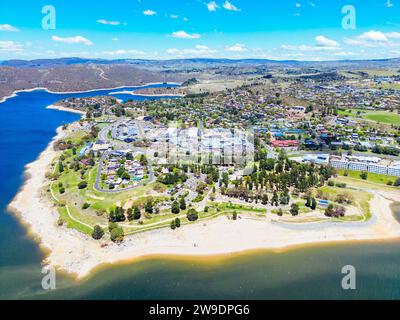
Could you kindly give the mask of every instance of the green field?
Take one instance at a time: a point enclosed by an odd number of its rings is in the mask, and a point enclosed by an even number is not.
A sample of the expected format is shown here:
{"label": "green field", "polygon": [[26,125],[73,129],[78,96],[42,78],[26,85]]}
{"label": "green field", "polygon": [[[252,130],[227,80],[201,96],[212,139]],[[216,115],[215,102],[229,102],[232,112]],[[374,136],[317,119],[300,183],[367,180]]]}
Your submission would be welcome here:
{"label": "green field", "polygon": [[340,176],[344,176],[345,171],[347,171],[348,175],[348,177],[361,180],[380,184],[384,184],[386,185],[390,182],[394,183],[395,182],[397,178],[393,176],[384,175],[382,174],[372,173],[368,172],[368,176],[366,180],[364,180],[360,177],[361,171],[357,171],[347,170],[342,169],[337,171]]}
{"label": "green field", "polygon": [[[357,118],[361,118],[372,121],[380,123],[389,124],[400,125],[400,114],[396,113],[397,112],[381,111],[374,111],[358,109],[351,109],[343,111],[344,110],[339,110],[339,115],[347,116],[351,116]],[[357,113],[360,112],[360,114]]]}

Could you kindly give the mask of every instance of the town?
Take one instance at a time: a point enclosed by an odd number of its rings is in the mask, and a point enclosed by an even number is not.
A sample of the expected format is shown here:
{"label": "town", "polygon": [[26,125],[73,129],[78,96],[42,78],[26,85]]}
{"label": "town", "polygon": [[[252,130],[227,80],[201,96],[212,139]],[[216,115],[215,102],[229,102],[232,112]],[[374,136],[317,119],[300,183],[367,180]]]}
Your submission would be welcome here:
{"label": "town", "polygon": [[277,75],[252,77],[234,89],[203,93],[189,93],[190,87],[181,89],[187,92],[185,97],[166,97],[160,100],[124,101],[108,96],[85,98],[69,98],[58,102],[57,106],[70,110],[78,110],[85,115],[79,122],[63,127],[69,134],[55,145],[62,153],[59,159],[53,163],[54,171],[48,173],[51,182],[49,190],[59,209],[60,216],[59,223],[91,235],[96,239],[102,239],[108,229],[110,239],[115,242],[123,242],[124,236],[165,227],[175,230],[198,220],[205,221],[223,215],[235,220],[249,215],[254,219],[267,219],[283,223],[297,223],[315,221],[367,221],[371,215],[369,205],[371,194],[347,185],[365,182],[396,188],[400,186],[400,96],[398,91],[380,88],[383,82],[394,83],[399,78],[381,79],[370,78],[364,74],[355,77],[329,73],[307,77],[299,75],[295,81],[289,78],[286,70]]}

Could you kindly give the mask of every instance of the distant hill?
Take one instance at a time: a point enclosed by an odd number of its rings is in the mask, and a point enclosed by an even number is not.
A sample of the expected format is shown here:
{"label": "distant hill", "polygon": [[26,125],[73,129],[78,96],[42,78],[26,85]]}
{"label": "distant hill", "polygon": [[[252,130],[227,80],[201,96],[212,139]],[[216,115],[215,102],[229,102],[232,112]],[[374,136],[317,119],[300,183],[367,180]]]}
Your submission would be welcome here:
{"label": "distant hill", "polygon": [[312,61],[280,60],[258,59],[225,59],[201,58],[179,59],[158,60],[134,59],[118,59],[114,60],[81,58],[74,57],[68,58],[47,59],[25,60],[11,60],[1,61],[0,65],[4,66],[24,68],[32,68],[53,67],[80,64],[101,64],[105,65],[118,64],[128,64],[146,67],[150,66],[154,67],[161,66],[167,67],[177,65],[185,66],[195,65],[204,66],[208,65],[225,66],[256,65],[273,65],[277,66],[281,65],[308,66],[314,66],[319,67],[323,66],[330,67],[360,67],[373,66],[377,67],[400,66],[400,58],[388,59],[356,60],[321,61],[320,62]]}

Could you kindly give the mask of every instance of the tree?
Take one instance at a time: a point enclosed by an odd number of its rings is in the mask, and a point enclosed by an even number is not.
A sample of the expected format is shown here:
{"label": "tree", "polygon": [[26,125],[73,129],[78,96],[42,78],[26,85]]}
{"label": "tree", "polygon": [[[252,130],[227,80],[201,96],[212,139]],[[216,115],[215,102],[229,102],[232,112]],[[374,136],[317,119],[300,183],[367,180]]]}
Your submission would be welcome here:
{"label": "tree", "polygon": [[186,203],[184,198],[183,196],[180,200],[179,206],[181,210],[185,210],[186,208]]}
{"label": "tree", "polygon": [[109,224],[108,229],[110,233],[111,231],[111,230],[118,227],[118,224],[115,222],[109,222]]}
{"label": "tree", "polygon": [[196,210],[194,209],[190,209],[187,213],[187,219],[192,222],[197,220],[198,218],[198,214]]}
{"label": "tree", "polygon": [[262,197],[262,204],[264,205],[268,205],[268,201],[269,201],[267,193],[264,193]]}
{"label": "tree", "polygon": [[80,181],[78,185],[78,189],[85,189],[87,186],[87,182],[85,181]]}
{"label": "tree", "polygon": [[140,161],[139,159],[141,165],[143,166],[147,165],[148,162],[146,157],[145,154],[141,154],[140,159]]}
{"label": "tree", "polygon": [[62,162],[60,161],[58,164],[58,169],[59,173],[62,173],[64,171],[64,167]]}
{"label": "tree", "polygon": [[335,212],[333,204],[329,204],[327,208],[325,210],[325,216],[329,217],[333,217]]}
{"label": "tree", "polygon": [[148,199],[146,202],[144,209],[145,207],[145,212],[150,213],[150,214],[153,213],[154,207],[152,199]]}
{"label": "tree", "polygon": [[112,222],[120,222],[125,221],[125,210],[121,207],[116,207],[115,209],[111,209],[109,215],[109,221]]}
{"label": "tree", "polygon": [[124,238],[124,233],[122,228],[118,226],[118,227],[112,229],[110,233],[110,237],[113,242],[122,242]]}
{"label": "tree", "polygon": [[178,214],[180,212],[179,203],[176,201],[175,200],[172,204],[171,208],[171,212],[175,214]]}
{"label": "tree", "polygon": [[283,216],[283,212],[282,208],[279,208],[278,211],[277,215],[278,213],[278,216]]}
{"label": "tree", "polygon": [[92,238],[96,240],[100,240],[103,236],[104,235],[104,231],[99,225],[95,225],[92,233]]}
{"label": "tree", "polygon": [[134,219],[133,209],[132,208],[128,208],[127,213],[128,222],[129,221],[135,220]]}
{"label": "tree", "polygon": [[368,172],[364,171],[360,174],[361,179],[366,180],[367,180],[368,176]]}
{"label": "tree", "polygon": [[90,204],[85,202],[82,207],[83,210],[85,210],[89,208],[90,206]]}
{"label": "tree", "polygon": [[299,206],[295,203],[294,202],[291,206],[290,212],[293,216],[297,216],[299,213]]}
{"label": "tree", "polygon": [[135,206],[134,209],[134,218],[135,220],[139,220],[141,216],[141,212],[139,208],[140,207]]}
{"label": "tree", "polygon": [[307,196],[306,201],[305,207],[306,206],[307,207],[311,207],[311,201],[312,201],[310,196]]}
{"label": "tree", "polygon": [[274,190],[273,196],[271,200],[271,205],[278,206],[279,204],[279,197],[277,192],[275,191]]}
{"label": "tree", "polygon": [[133,160],[133,156],[131,152],[128,152],[126,155],[126,159],[129,160]]}
{"label": "tree", "polygon": [[181,222],[179,218],[176,218],[175,220],[175,224],[178,229],[181,225]]}
{"label": "tree", "polygon": [[170,226],[171,229],[174,230],[176,229],[176,221],[174,220],[172,220]]}
{"label": "tree", "polygon": [[313,210],[315,210],[317,206],[317,203],[315,198],[313,197],[311,200],[311,204],[310,208]]}
{"label": "tree", "polygon": [[238,215],[236,211],[234,211],[232,217],[233,220],[237,220]]}

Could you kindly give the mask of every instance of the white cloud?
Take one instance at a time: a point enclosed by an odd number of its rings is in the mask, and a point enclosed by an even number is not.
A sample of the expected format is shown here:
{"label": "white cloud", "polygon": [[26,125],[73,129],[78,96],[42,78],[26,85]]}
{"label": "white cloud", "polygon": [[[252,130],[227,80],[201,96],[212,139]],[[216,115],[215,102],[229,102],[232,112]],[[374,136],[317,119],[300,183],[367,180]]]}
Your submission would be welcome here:
{"label": "white cloud", "polygon": [[400,32],[392,32],[384,33],[380,31],[372,30],[364,33],[354,38],[345,38],[344,43],[354,46],[360,46],[368,48],[380,47],[397,46],[399,45],[399,43],[391,40],[396,40],[400,39]]}
{"label": "white cloud", "polygon": [[245,45],[244,44],[236,44],[232,46],[226,48],[226,51],[235,52],[244,52],[249,50],[245,47]]}
{"label": "white cloud", "polygon": [[150,9],[143,11],[143,14],[149,16],[155,15],[158,13],[152,10],[148,10]]}
{"label": "white cloud", "polygon": [[208,9],[208,11],[213,12],[215,12],[219,7],[215,1],[210,1],[212,2],[206,3],[206,5]]}
{"label": "white cloud", "polygon": [[294,13],[293,15],[297,17],[301,16],[301,14],[299,13]]}
{"label": "white cloud", "polygon": [[400,39],[400,32],[390,32],[385,34],[387,38],[392,39]]}
{"label": "white cloud", "polygon": [[386,36],[383,32],[372,30],[364,33],[360,36],[358,37],[361,39],[375,41],[386,41],[388,40]]}
{"label": "white cloud", "polygon": [[0,31],[17,32],[19,31],[19,29],[9,24],[0,24]]}
{"label": "white cloud", "polygon": [[300,9],[301,5],[300,3],[296,3],[295,5],[298,9],[299,7]]}
{"label": "white cloud", "polygon": [[331,51],[336,50],[339,48],[338,47],[318,46],[303,45],[305,44],[301,45],[282,45],[281,48],[285,50],[294,51],[308,52],[327,51]]}
{"label": "white cloud", "polygon": [[191,34],[190,34],[185,31],[182,30],[180,31],[173,32],[171,36],[175,38],[186,39],[199,39],[200,37],[200,35],[195,33]]}
{"label": "white cloud", "polygon": [[230,2],[226,0],[224,4],[223,3],[223,7],[227,10],[232,11],[241,11],[241,9],[239,9],[234,5]]}
{"label": "white cloud", "polygon": [[79,36],[71,37],[66,37],[52,36],[52,40],[58,42],[60,42],[70,44],[80,44],[89,45],[87,46],[93,45],[93,42],[84,37],[77,35]]}
{"label": "white cloud", "polygon": [[189,19],[185,17],[184,16],[183,21],[187,22],[188,20]]}
{"label": "white cloud", "polygon": [[101,19],[97,20],[98,23],[106,25],[112,25],[116,26],[117,25],[121,25],[121,22],[119,21],[109,21],[104,19]]}
{"label": "white cloud", "polygon": [[179,49],[173,48],[166,50],[167,53],[171,55],[180,56],[209,56],[217,51],[212,49],[211,50],[208,46],[202,45],[197,45],[193,48],[183,49]]}
{"label": "white cloud", "polygon": [[124,55],[128,54],[137,55],[141,55],[145,54],[145,52],[132,49],[128,50],[120,49],[119,50],[109,51],[103,51],[102,54],[107,55],[115,56],[116,55]]}
{"label": "white cloud", "polygon": [[23,51],[23,45],[19,43],[12,41],[0,41],[0,51],[15,52],[19,52]]}
{"label": "white cloud", "polygon": [[322,47],[339,47],[339,43],[333,40],[329,39],[322,35],[320,35],[315,38],[315,39],[317,46]]}
{"label": "white cloud", "polygon": [[170,17],[172,19],[176,19],[180,16],[173,14],[171,14]]}
{"label": "white cloud", "polygon": [[313,7],[317,7],[316,6],[313,2],[309,2],[309,5]]}

